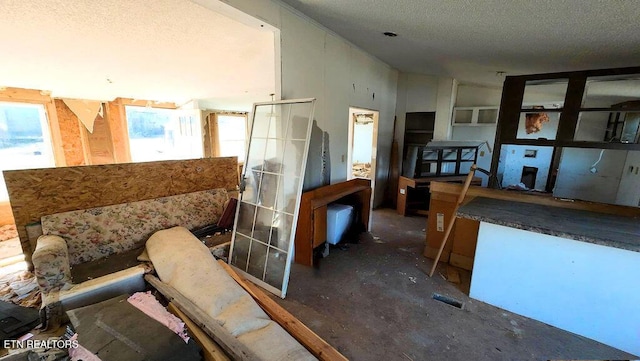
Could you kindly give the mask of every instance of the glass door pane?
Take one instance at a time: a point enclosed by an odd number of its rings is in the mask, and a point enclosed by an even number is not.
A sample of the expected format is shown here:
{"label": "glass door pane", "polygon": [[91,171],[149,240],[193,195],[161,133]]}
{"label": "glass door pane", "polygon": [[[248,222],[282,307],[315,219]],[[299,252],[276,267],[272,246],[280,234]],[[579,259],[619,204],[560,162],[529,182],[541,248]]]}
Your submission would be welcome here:
{"label": "glass door pane", "polygon": [[282,297],[286,294],[298,213],[308,149],[311,125],[315,103],[315,99],[305,99],[262,103],[255,104],[253,109],[249,145],[243,172],[244,189],[240,194],[229,262],[250,279],[266,289]]}

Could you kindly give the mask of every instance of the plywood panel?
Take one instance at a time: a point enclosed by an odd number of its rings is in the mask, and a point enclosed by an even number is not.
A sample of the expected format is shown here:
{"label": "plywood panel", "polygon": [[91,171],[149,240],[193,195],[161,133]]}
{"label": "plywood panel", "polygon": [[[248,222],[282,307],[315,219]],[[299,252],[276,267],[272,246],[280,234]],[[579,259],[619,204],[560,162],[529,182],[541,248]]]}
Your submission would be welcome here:
{"label": "plywood panel", "polygon": [[[432,198],[431,197],[429,209],[429,216],[427,219],[427,233],[426,246],[424,252],[424,256],[434,259],[443,240],[446,227],[453,215],[453,211],[456,203],[452,203]],[[450,235],[440,258],[440,262],[448,262],[452,247],[452,240],[455,233],[455,228]],[[437,214],[440,213],[444,215],[442,232],[437,230]]]}
{"label": "plywood panel", "polygon": [[450,263],[467,270],[472,270],[473,260],[475,255],[479,226],[479,222],[474,220],[458,217],[454,228],[453,241],[450,259]]}
{"label": "plywood panel", "polygon": [[81,126],[77,117],[67,106],[61,99],[55,99],[55,105],[62,141],[62,146],[67,166],[88,165],[86,151],[86,137],[81,131],[80,126]]}
{"label": "plywood panel", "polygon": [[88,141],[89,151],[91,159],[91,164],[110,164],[115,163],[114,150],[111,134],[108,122],[102,116],[97,115],[94,121],[92,133],[86,132]]}
{"label": "plywood panel", "polygon": [[123,203],[216,188],[236,189],[238,180],[237,169],[237,161],[235,157],[169,161],[39,169],[7,171],[4,174],[18,231],[25,255],[29,261],[32,251],[29,245],[25,226],[30,223],[39,221],[42,216],[61,212]]}

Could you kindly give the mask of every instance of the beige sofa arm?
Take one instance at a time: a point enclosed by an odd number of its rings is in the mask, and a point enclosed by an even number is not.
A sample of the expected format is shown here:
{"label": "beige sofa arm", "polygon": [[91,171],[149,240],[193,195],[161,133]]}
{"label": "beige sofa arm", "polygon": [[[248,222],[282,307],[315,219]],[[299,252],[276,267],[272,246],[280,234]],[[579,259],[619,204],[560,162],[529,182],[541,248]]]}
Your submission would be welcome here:
{"label": "beige sofa arm", "polygon": [[51,235],[43,235],[38,238],[35,251],[32,256],[32,262],[34,266],[34,271],[41,290],[45,294],[55,289],[59,289],[67,283],[72,284],[68,251],[66,243],[62,237]]}

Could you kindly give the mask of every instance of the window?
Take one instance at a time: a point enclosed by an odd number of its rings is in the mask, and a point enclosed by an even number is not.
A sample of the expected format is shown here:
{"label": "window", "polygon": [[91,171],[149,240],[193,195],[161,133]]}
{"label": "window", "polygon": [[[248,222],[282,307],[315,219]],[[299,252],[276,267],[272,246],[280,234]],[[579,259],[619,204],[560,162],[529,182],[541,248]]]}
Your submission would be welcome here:
{"label": "window", "polygon": [[[37,104],[16,103],[0,102],[0,171],[11,170],[51,167],[55,165],[48,123],[44,106]],[[5,201],[9,199],[3,177],[0,172],[0,201]]]}
{"label": "window", "polygon": [[200,119],[195,113],[177,109],[167,109],[133,106],[125,106],[132,162],[137,162],[199,158],[203,157],[203,152]]}
{"label": "window", "polygon": [[230,156],[238,156],[238,162],[244,162],[245,158],[246,144],[246,115],[222,115],[217,115],[218,136],[219,156],[225,157]]}

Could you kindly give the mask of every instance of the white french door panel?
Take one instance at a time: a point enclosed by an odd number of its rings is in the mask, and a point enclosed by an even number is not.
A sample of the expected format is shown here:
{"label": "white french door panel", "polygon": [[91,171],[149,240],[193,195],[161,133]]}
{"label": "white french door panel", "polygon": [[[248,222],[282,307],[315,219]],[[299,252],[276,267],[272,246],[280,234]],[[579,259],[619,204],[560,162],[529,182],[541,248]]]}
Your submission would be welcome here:
{"label": "white french door panel", "polygon": [[254,104],[250,122],[251,126],[248,148],[242,175],[243,185],[238,204],[229,260],[230,264],[264,288],[284,298],[286,293],[293,254],[294,239],[299,209],[299,200],[301,196],[315,104],[315,99],[299,99]]}

